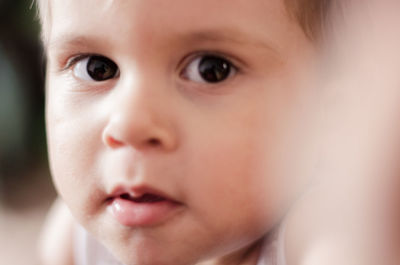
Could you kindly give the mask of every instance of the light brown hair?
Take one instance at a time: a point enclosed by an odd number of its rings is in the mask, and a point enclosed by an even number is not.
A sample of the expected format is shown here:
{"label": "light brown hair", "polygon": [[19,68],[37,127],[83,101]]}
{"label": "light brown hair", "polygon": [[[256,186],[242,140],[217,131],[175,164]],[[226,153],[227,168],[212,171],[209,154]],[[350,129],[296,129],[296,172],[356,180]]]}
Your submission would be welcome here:
{"label": "light brown hair", "polygon": [[309,38],[314,39],[320,37],[326,22],[331,5],[332,0],[284,0],[288,11],[297,21],[300,25],[305,33]]}

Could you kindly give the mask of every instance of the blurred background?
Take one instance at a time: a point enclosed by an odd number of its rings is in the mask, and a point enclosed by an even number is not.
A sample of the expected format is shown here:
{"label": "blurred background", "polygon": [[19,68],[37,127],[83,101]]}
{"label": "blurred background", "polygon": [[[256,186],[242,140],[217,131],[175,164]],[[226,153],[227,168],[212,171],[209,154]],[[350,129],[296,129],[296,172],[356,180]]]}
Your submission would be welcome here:
{"label": "blurred background", "polygon": [[36,9],[31,0],[0,0],[0,265],[38,264],[35,256],[38,236],[47,211],[56,195],[51,183],[47,160],[45,136],[44,113],[44,58],[39,38],[39,24],[36,18]]}

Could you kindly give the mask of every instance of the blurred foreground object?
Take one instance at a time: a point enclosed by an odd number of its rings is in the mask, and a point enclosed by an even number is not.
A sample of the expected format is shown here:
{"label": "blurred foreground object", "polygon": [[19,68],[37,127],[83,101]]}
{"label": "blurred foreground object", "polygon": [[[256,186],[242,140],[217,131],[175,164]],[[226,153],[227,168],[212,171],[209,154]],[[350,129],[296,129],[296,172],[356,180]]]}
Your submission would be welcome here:
{"label": "blurred foreground object", "polygon": [[[325,138],[321,154],[321,167],[317,174],[320,178],[310,192],[303,197],[289,219],[292,225],[287,235],[289,243],[305,265],[330,264],[363,265],[375,264],[390,265],[400,264],[400,184],[399,180],[400,170],[400,72],[400,3],[396,1],[377,0],[355,1],[338,1],[342,5],[332,17],[332,31],[327,34],[324,67],[320,85],[325,95]],[[296,264],[289,261],[289,265]]]}

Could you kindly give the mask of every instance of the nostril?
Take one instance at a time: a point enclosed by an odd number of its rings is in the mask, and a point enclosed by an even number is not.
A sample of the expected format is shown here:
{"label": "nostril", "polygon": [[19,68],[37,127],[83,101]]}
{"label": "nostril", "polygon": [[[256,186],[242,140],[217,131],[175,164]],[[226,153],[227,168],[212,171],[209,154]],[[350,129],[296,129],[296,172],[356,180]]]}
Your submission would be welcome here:
{"label": "nostril", "polygon": [[120,141],[109,135],[105,135],[104,137],[103,135],[103,142],[108,146],[112,148],[117,148],[123,145],[123,142]]}
{"label": "nostril", "polygon": [[110,138],[109,140],[111,145],[114,146],[119,146],[123,144],[122,142],[115,139],[111,137]]}

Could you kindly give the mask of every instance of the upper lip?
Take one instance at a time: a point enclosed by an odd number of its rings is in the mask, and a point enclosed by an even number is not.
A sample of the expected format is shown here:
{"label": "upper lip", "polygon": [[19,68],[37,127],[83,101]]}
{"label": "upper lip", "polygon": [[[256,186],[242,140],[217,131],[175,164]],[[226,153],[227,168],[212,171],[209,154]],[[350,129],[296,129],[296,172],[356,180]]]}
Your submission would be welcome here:
{"label": "upper lip", "polygon": [[152,187],[144,185],[131,186],[121,185],[117,185],[117,186],[113,188],[110,194],[107,199],[109,201],[122,196],[122,195],[127,194],[132,197],[134,198],[138,198],[146,194],[151,194],[176,203],[180,203],[174,199],[170,196],[164,192]]}

